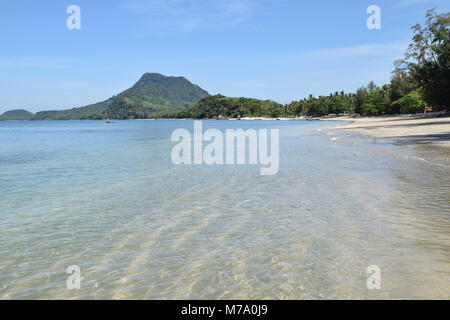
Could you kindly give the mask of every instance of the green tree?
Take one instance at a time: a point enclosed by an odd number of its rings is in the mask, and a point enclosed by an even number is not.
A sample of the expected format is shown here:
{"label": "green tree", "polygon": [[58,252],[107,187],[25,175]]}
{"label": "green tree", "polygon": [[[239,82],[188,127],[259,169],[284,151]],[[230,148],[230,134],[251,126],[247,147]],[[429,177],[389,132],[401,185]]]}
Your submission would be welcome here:
{"label": "green tree", "polygon": [[362,87],[357,90],[353,99],[353,108],[355,113],[359,114],[363,114],[363,106],[366,102],[367,101],[367,97],[368,91],[367,93],[367,88],[363,87]]}
{"label": "green tree", "polygon": [[414,81],[411,74],[402,70],[395,70],[391,79],[390,88],[390,97],[391,101],[395,101],[409,93],[417,89],[418,89],[418,85]]}
{"label": "green tree", "polygon": [[424,112],[426,105],[427,105],[423,98],[422,94],[418,91],[417,90],[411,92],[392,103],[392,105],[398,109],[401,113],[417,113]]}
{"label": "green tree", "polygon": [[426,23],[424,27],[418,24],[412,27],[414,34],[412,41],[405,55],[404,59],[397,62],[397,70],[408,70],[420,86],[424,94],[425,100],[431,104],[437,110],[450,110],[450,13],[437,14],[433,8],[426,13]]}
{"label": "green tree", "polygon": [[386,108],[389,104],[388,93],[388,87],[384,86],[381,88],[377,88],[371,90],[367,95],[366,100],[362,106],[362,115],[375,116],[381,115],[386,112]]}

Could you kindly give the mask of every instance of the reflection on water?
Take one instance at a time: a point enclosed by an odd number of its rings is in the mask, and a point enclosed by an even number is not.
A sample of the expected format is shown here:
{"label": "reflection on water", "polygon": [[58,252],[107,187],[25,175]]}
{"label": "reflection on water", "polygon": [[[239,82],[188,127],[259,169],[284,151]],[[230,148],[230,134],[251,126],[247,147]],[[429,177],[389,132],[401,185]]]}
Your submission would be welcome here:
{"label": "reflection on water", "polygon": [[[204,121],[204,128],[279,128],[281,136],[280,172],[274,176],[259,176],[259,166],[173,166],[170,159],[172,129],[182,127],[192,130],[191,121],[125,121],[110,125],[94,121],[0,122],[0,215],[0,298],[132,299],[221,299],[408,298],[450,298],[450,167],[421,161],[420,150],[388,144],[374,144],[363,139],[323,134],[321,122],[281,121]],[[82,274],[81,290],[66,290],[66,267],[79,264]],[[371,265],[381,266],[382,290],[368,290],[366,268]]]}

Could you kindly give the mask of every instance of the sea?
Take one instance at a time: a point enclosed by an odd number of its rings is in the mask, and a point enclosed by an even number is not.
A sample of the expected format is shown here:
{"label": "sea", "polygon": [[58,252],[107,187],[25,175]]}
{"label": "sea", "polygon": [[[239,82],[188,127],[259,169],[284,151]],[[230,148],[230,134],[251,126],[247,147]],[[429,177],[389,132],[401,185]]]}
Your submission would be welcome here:
{"label": "sea", "polygon": [[175,164],[171,157],[175,142],[170,139],[176,129],[194,130],[194,120],[145,120],[141,121],[8,121],[0,122],[0,299],[335,299],[450,299],[450,165],[425,157],[430,153],[440,154],[432,146],[408,144],[335,131],[331,128],[345,123],[326,121],[201,121],[204,129],[279,130],[279,171],[272,175],[261,175],[259,164]]}

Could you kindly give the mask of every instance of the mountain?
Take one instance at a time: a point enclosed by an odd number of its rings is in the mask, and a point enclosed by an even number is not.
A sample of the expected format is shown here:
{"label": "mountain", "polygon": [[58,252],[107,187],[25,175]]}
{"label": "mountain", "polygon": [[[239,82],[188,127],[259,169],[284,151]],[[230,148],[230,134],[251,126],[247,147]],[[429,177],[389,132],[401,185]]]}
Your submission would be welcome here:
{"label": "mountain", "polygon": [[180,107],[188,104],[192,104],[209,95],[210,94],[198,86],[193,84],[183,77],[168,77],[155,73],[146,73],[141,78],[134,86],[120,94],[118,97],[130,100],[134,102],[141,102],[153,106]]}
{"label": "mountain", "polygon": [[125,119],[132,119],[155,118],[169,113],[184,106],[196,103],[201,99],[209,96],[209,93],[198,86],[193,84],[184,77],[169,77],[156,73],[145,73],[132,87],[113,97],[98,103],[79,108],[75,108],[68,110],[48,111],[38,112],[34,118],[38,120],[59,120],[82,119],[102,119],[106,118]]}
{"label": "mountain", "polygon": [[34,116],[34,114],[30,112],[25,110],[20,109],[18,110],[13,110],[7,111],[1,115],[0,116],[0,120],[32,120]]}

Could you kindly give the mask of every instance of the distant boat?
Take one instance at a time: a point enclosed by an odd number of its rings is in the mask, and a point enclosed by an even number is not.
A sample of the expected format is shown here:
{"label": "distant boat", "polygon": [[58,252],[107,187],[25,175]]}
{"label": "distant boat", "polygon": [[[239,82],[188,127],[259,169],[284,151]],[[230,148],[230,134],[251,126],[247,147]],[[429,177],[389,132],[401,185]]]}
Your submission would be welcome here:
{"label": "distant boat", "polygon": [[114,123],[116,122],[110,119],[108,119],[107,118],[106,123]]}

